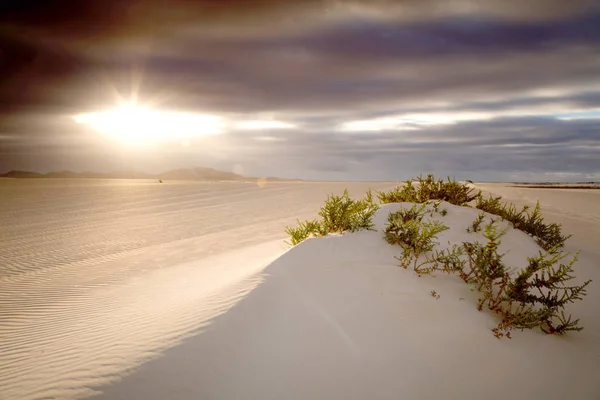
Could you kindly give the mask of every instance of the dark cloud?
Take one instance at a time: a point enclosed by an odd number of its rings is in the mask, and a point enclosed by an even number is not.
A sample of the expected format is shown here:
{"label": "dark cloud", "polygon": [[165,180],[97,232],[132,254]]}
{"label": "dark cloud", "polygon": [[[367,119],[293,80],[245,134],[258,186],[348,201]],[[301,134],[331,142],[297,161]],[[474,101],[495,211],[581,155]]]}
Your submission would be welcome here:
{"label": "dark cloud", "polygon": [[490,54],[502,54],[506,52],[523,51],[545,52],[550,47],[577,45],[596,45],[600,35],[600,14],[587,14],[560,21],[520,22],[464,17],[448,19],[440,21],[421,21],[410,23],[372,21],[368,23],[353,20],[307,37],[292,39],[275,40],[257,45],[282,49],[293,48],[309,49],[310,52],[342,58],[356,58],[357,54],[366,57],[371,61],[376,62],[380,59],[395,59],[399,58],[461,56],[475,53],[479,56],[484,57]]}
{"label": "dark cloud", "polygon": [[[434,169],[440,171],[476,171],[499,177],[528,171],[600,174],[600,163],[592,156],[600,141],[597,120],[560,120],[554,116],[600,108],[600,10],[596,1],[341,1],[152,1],[126,0],[117,2],[23,1],[0,5],[0,169],[21,168],[82,170],[121,165],[129,156],[140,168],[161,169],[200,165],[228,168],[241,164],[250,174],[298,176],[327,179],[394,179],[397,175]],[[272,118],[297,125],[296,129],[251,131],[231,130],[210,140],[198,139],[188,147],[176,142],[146,151],[122,150],[118,145],[73,122],[73,114],[107,108],[132,95],[159,108],[218,114],[233,121]],[[398,123],[396,131],[389,125],[378,131],[340,131],[350,121],[371,121],[378,118],[399,118],[418,114],[423,118],[454,118],[453,124]]]}
{"label": "dark cloud", "polygon": [[290,177],[289,170],[304,170],[315,179],[319,175],[337,180],[342,175],[355,179],[373,179],[390,180],[403,179],[422,172],[434,172],[438,175],[477,175],[477,179],[491,179],[484,176],[506,177],[510,174],[519,175],[532,171],[541,176],[545,172],[567,172],[583,178],[588,174],[597,174],[600,168],[597,159],[600,148],[600,132],[595,121],[582,121],[556,122],[546,118],[506,118],[493,121],[464,123],[409,133],[392,132],[358,133],[350,136],[338,133],[291,135],[283,132],[279,134],[286,141],[276,142],[267,148],[252,144],[254,138],[238,133],[232,141],[247,150],[237,154],[236,162],[246,166],[247,170],[261,171],[256,162],[269,156],[269,162],[278,165],[279,172]]}
{"label": "dark cloud", "polygon": [[69,35],[91,33],[106,35],[106,27],[114,28],[118,32],[125,30],[162,28],[169,25],[195,22],[204,25],[219,25],[230,26],[235,23],[252,22],[263,25],[265,21],[276,22],[294,21],[295,15],[303,11],[316,15],[323,14],[330,17],[360,13],[372,17],[382,17],[398,19],[428,19],[459,15],[478,15],[525,20],[555,19],[570,15],[584,13],[599,9],[595,0],[575,0],[568,2],[557,0],[531,0],[527,2],[509,0],[505,1],[489,0],[295,0],[278,1],[268,0],[193,0],[121,0],[117,1],[91,0],[83,2],[75,0],[21,0],[0,4],[0,23],[32,27],[45,32],[61,32]]}

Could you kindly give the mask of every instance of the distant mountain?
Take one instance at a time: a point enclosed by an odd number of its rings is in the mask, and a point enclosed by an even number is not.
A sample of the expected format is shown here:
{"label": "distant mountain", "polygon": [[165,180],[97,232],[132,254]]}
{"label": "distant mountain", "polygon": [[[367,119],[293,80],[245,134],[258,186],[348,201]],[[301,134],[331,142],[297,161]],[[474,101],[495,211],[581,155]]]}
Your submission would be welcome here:
{"label": "distant mountain", "polygon": [[123,172],[103,173],[99,173],[85,172],[83,173],[77,174],[76,178],[97,179],[153,179],[156,177],[149,174],[133,172]]}
{"label": "distant mountain", "polygon": [[26,171],[12,170],[4,174],[1,174],[0,177],[5,178],[43,178],[44,176],[43,174],[32,172]]}
{"label": "distant mountain", "polygon": [[[68,179],[72,178],[79,179],[150,179],[173,180],[223,181],[257,181],[258,178],[245,177],[241,175],[230,172],[216,170],[211,168],[193,168],[189,169],[179,169],[166,172],[159,174],[148,174],[136,172],[124,172],[102,173],[87,172],[79,173],[68,171],[52,172],[44,174],[33,172],[12,170],[4,174],[0,174],[0,178],[53,178]],[[284,181],[283,179],[275,178],[264,178],[268,181]]]}
{"label": "distant mountain", "polygon": [[219,171],[211,168],[194,168],[192,169],[179,169],[163,173],[158,175],[157,178],[165,180],[205,180],[216,181],[220,180],[233,181],[247,180],[252,178],[247,178],[241,175],[230,172]]}
{"label": "distant mountain", "polygon": [[62,171],[58,172],[53,172],[48,173],[43,177],[50,178],[79,178],[80,174],[69,171]]}

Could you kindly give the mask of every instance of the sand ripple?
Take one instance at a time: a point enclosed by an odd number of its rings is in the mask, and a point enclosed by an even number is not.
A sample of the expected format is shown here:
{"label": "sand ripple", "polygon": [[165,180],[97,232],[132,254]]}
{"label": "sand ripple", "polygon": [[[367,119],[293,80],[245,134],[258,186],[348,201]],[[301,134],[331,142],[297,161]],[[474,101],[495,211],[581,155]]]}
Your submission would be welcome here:
{"label": "sand ripple", "polygon": [[258,272],[284,249],[281,243],[285,226],[296,219],[313,217],[328,192],[341,192],[346,185],[360,195],[369,187],[384,188],[390,184],[269,184],[262,188],[252,184],[157,183],[152,181],[2,180],[0,184],[0,399],[69,399],[90,396],[94,388],[119,379],[147,360],[159,356],[161,351],[200,331],[216,316],[228,310],[259,283]]}

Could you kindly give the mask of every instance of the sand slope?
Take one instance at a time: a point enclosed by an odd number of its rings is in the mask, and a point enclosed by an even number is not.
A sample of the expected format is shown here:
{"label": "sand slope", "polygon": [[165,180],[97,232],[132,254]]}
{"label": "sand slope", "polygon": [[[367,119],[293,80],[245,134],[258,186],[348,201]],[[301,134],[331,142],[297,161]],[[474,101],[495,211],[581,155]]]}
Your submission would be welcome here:
{"label": "sand slope", "polygon": [[[104,388],[101,398],[112,399],[282,399],[431,399],[435,398],[478,399],[596,399],[600,397],[600,320],[597,309],[599,291],[593,285],[587,298],[571,308],[587,327],[583,332],[564,337],[548,336],[539,331],[514,332],[512,340],[497,340],[490,331],[498,322],[492,314],[477,311],[475,305],[476,293],[456,277],[440,275],[436,278],[418,276],[412,271],[399,268],[394,258],[400,248],[389,246],[378,232],[363,232],[307,240],[274,261],[262,274],[264,282],[227,313],[215,319],[205,332],[166,352],[165,357],[144,365],[135,373],[116,385]],[[512,251],[505,261],[519,269],[527,257],[537,252],[537,245],[524,233],[512,230],[506,236],[500,249]],[[440,236],[440,242],[459,240],[468,235],[463,229],[477,216],[478,211],[446,205],[450,212],[442,220],[453,228]],[[582,261],[577,268],[578,281],[591,278],[600,283],[600,272],[596,266]],[[377,228],[382,228],[388,211],[398,206],[388,205],[376,215]],[[442,296],[438,301],[429,294],[433,289]]]}
{"label": "sand slope", "polygon": [[[562,189],[540,199],[551,220],[565,224],[566,230],[575,234],[567,249],[583,248],[577,270],[578,280],[595,279],[585,300],[572,310],[587,329],[569,337],[549,337],[537,332],[515,332],[513,341],[499,341],[489,332],[496,322],[494,316],[476,311],[473,295],[462,281],[455,277],[419,278],[411,271],[401,270],[393,257],[400,250],[385,243],[376,231],[310,240],[285,253],[283,228],[298,218],[314,218],[327,193],[341,193],[346,186],[355,197],[369,189],[390,188],[390,183],[313,183],[253,185],[103,181],[6,181],[0,182],[0,399],[76,399],[103,392],[100,397],[130,399],[155,398],[426,398],[569,398],[594,399],[600,397],[598,295],[600,256],[597,245],[599,195],[583,197]],[[503,241],[509,261],[516,263],[538,250],[527,235],[515,231]],[[473,219],[467,209],[451,209],[446,219],[464,227]],[[460,229],[440,235],[441,243],[467,233]],[[516,199],[527,203],[543,192],[529,189],[530,195]],[[512,188],[493,187],[509,198],[516,197]],[[380,212],[375,219],[380,228],[386,216]],[[429,295],[432,289],[442,295],[438,301]]]}
{"label": "sand slope", "polygon": [[56,179],[52,180],[3,180],[0,184],[0,399],[19,399],[77,398],[91,393],[90,387],[112,382],[190,335],[197,333],[213,318],[232,306],[259,282],[258,272],[284,251],[284,227],[297,219],[315,215],[328,192],[341,193],[346,186],[360,196],[368,187],[383,188],[391,184],[268,184],[264,186],[240,183],[212,184],[176,182]]}

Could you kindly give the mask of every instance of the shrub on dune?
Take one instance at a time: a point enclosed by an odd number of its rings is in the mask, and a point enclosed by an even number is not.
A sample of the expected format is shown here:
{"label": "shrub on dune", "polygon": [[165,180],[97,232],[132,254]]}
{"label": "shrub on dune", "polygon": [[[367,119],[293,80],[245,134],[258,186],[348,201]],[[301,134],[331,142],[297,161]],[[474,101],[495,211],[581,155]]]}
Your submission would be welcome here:
{"label": "shrub on dune", "polygon": [[[583,329],[576,320],[564,313],[564,307],[569,303],[582,299],[591,280],[579,285],[567,285],[573,278],[573,266],[577,259],[577,254],[567,263],[561,262],[569,255],[560,251],[568,237],[562,234],[560,225],[553,223],[544,223],[538,203],[531,212],[528,206],[519,211],[513,204],[502,203],[500,197],[483,198],[480,191],[476,194],[465,184],[452,181],[435,180],[431,174],[424,179],[419,177],[415,186],[412,180],[388,192],[379,192],[377,196],[381,204],[406,202],[415,203],[411,208],[403,207],[397,211],[389,214],[383,238],[389,243],[401,247],[400,266],[406,269],[410,267],[420,275],[433,275],[436,271],[458,276],[479,294],[477,309],[486,308],[499,316],[500,321],[493,331],[496,337],[510,337],[511,330],[540,327],[547,334],[562,334]],[[527,266],[517,274],[511,274],[498,250],[501,238],[507,231],[499,231],[497,225],[498,219],[490,221],[482,230],[487,243],[462,242],[444,250],[436,249],[438,234],[451,228],[432,218],[425,220],[424,216],[447,215],[447,209],[439,209],[442,200],[458,206],[467,206],[474,199],[476,208],[482,211],[467,229],[469,233],[481,232],[486,213],[494,214],[511,223],[513,227],[529,234],[544,251],[540,251],[538,256],[527,258]],[[298,226],[286,228],[291,244],[295,245],[310,237],[323,236],[328,234],[373,229],[372,219],[379,206],[374,201],[370,191],[361,200],[352,200],[346,190],[342,196],[329,195],[319,213],[320,219],[298,222]]]}
{"label": "shrub on dune", "polygon": [[501,196],[494,197],[490,194],[489,198],[485,199],[482,195],[477,198],[476,208],[489,213],[497,215],[512,223],[515,228],[523,231],[533,236],[539,245],[546,250],[557,248],[562,248],[570,236],[566,236],[562,234],[560,225],[554,223],[546,224],[543,219],[539,202],[537,202],[535,208],[531,212],[529,206],[524,206],[522,210],[518,211],[514,205],[501,202]]}
{"label": "shrub on dune", "polygon": [[[480,192],[475,193],[474,189],[470,188],[466,185],[447,178],[447,181],[441,180],[436,180],[431,173],[424,180],[421,175],[415,180],[409,180],[404,183],[404,186],[400,186],[388,192],[378,192],[378,198],[382,204],[403,202],[422,203],[432,200],[439,200],[448,202],[452,204],[462,206],[476,199],[480,194]],[[413,182],[417,183],[414,186]]]}
{"label": "shrub on dune", "polygon": [[401,209],[394,213],[390,213],[388,219],[388,224],[385,230],[385,238],[388,243],[400,245],[403,250],[401,257],[397,257],[403,267],[406,268],[411,265],[416,273],[420,274],[430,274],[433,270],[424,266],[430,263],[428,259],[422,260],[421,255],[426,253],[432,251],[437,243],[435,241],[437,234],[450,228],[436,220],[428,222],[422,222],[426,212],[425,204],[418,207],[415,205],[409,209]]}
{"label": "shrub on dune", "polygon": [[298,227],[287,227],[286,232],[290,237],[290,244],[295,245],[310,237],[315,237],[322,236],[333,233],[340,233],[348,231],[353,232],[360,230],[367,230],[372,228],[372,218],[379,207],[373,200],[372,193],[369,191],[363,199],[357,200],[351,199],[346,189],[341,197],[332,194],[326,199],[325,203],[321,208],[319,214],[321,218],[310,221],[298,221]]}

